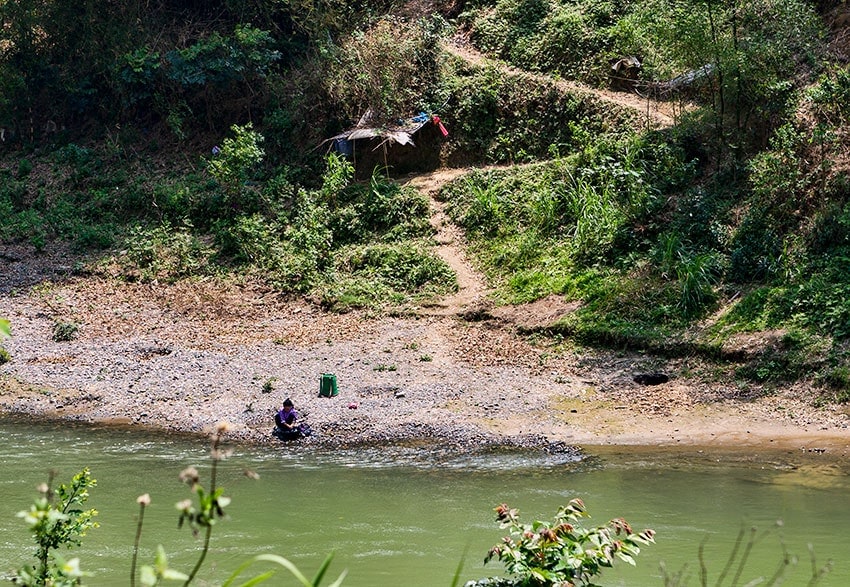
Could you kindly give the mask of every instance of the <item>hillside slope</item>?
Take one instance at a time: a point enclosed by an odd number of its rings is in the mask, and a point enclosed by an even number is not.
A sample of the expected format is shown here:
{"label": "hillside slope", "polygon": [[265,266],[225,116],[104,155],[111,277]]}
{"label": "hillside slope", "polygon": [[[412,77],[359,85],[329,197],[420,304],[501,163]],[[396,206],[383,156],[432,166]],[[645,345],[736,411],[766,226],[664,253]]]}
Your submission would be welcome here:
{"label": "hillside slope", "polygon": [[[51,3],[52,11],[15,14],[24,5],[2,4],[0,121],[5,129],[0,147],[0,314],[12,320],[11,362],[2,366],[6,409],[70,414],[74,418],[106,420],[129,407],[149,414],[131,421],[178,428],[190,408],[213,420],[216,401],[256,439],[265,424],[260,412],[281,397],[257,395],[257,381],[290,380],[305,404],[317,369],[344,369],[364,406],[389,410],[396,392],[422,388],[421,402],[403,408],[412,435],[430,402],[458,428],[512,434],[520,429],[560,439],[630,441],[629,420],[655,431],[635,441],[712,440],[702,432],[744,424],[725,410],[787,428],[789,437],[819,428],[840,437],[850,394],[850,134],[850,92],[843,4],[769,0],[714,14],[704,2],[683,14],[671,3],[545,3],[525,14],[516,3],[409,2],[397,13],[373,6],[335,5],[313,21],[279,6],[268,12],[224,2],[172,11],[151,3],[148,14],[76,15],[67,2]],[[334,152],[326,139],[353,125],[368,111],[380,132],[422,111],[429,122],[438,114],[450,133],[417,136],[412,160],[423,172],[402,177],[387,140],[365,147],[380,154],[376,168]],[[609,58],[631,54],[642,59],[639,82],[651,86],[682,72],[710,71],[706,81],[669,102],[606,89]],[[212,350],[197,361],[190,392],[175,391],[155,374],[143,383],[121,375],[107,376],[112,363],[133,369]],[[341,411],[316,416],[322,424],[358,436],[344,421],[358,412]],[[660,387],[637,386],[633,375],[658,370],[672,379]],[[205,394],[201,379],[211,373],[239,383]],[[48,340],[57,324],[80,333],[70,345]],[[40,26],[51,42],[30,42],[21,21]],[[518,427],[505,424],[512,402],[526,406]],[[574,402],[596,406],[601,419],[582,420]],[[495,395],[477,402],[465,396],[476,385]],[[268,355],[277,360],[267,374],[251,357]],[[90,398],[71,414],[63,397]],[[56,373],[75,365],[88,383]],[[700,34],[708,18],[719,24],[712,39]],[[376,434],[393,436],[392,411]],[[157,409],[140,410],[148,396],[157,398]],[[168,364],[162,372],[179,379],[178,366]],[[687,420],[705,407],[706,421]]]}

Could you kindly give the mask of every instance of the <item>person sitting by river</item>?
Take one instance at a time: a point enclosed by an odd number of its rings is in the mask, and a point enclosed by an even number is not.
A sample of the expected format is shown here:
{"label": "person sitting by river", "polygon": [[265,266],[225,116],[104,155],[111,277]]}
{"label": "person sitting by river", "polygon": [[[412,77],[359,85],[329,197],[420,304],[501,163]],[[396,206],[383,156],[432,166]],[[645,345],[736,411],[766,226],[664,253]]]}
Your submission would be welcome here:
{"label": "person sitting by river", "polygon": [[302,426],[298,421],[298,414],[291,399],[287,398],[283,403],[282,409],[277,412],[274,419],[276,424],[273,435],[283,440],[299,438],[303,434]]}

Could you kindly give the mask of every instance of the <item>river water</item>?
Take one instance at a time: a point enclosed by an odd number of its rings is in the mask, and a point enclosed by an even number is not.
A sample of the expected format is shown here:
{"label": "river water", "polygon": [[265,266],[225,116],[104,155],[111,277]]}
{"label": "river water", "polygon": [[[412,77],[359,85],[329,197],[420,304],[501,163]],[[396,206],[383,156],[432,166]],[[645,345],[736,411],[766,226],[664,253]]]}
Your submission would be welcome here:
{"label": "river water", "polygon": [[[200,585],[218,585],[241,563],[259,552],[286,556],[310,576],[328,553],[336,553],[328,575],[335,578],[346,569],[345,587],[449,587],[459,563],[463,581],[501,574],[498,564],[483,565],[484,554],[504,535],[494,521],[493,507],[503,502],[519,509],[522,520],[548,519],[573,497],[581,497],[593,517],[587,524],[601,524],[613,517],[625,517],[635,529],[654,528],[658,543],[643,550],[636,567],[621,564],[605,571],[600,582],[607,586],[663,586],[661,562],[672,571],[689,568],[690,585],[699,585],[699,552],[701,543],[710,580],[720,573],[741,528],[757,527],[762,540],[753,548],[740,585],[761,574],[772,575],[785,550],[801,560],[789,573],[784,585],[806,585],[811,567],[808,545],[812,544],[818,565],[834,560],[833,569],[819,585],[840,587],[850,584],[850,463],[800,450],[741,454],[693,449],[588,448],[583,460],[531,452],[445,453],[437,447],[379,447],[349,451],[319,452],[280,444],[264,448],[240,448],[220,466],[219,483],[233,499],[228,518],[216,526]],[[86,465],[98,481],[88,505],[99,510],[100,528],[91,531],[81,547],[68,554],[81,557],[83,569],[93,573],[86,585],[127,585],[140,494],[149,492],[152,502],[145,516],[140,563],[152,563],[157,543],[165,546],[172,567],[188,572],[201,546],[187,528],[177,529],[175,503],[191,495],[177,478],[184,466],[197,465],[204,483],[209,479],[208,447],[201,441],[132,431],[51,424],[0,422],[0,574],[21,566],[35,550],[23,522],[14,515],[27,507],[52,468],[63,483]],[[282,573],[267,585],[296,584]],[[246,469],[260,474],[257,480],[245,475]],[[256,566],[255,574],[270,567]]]}

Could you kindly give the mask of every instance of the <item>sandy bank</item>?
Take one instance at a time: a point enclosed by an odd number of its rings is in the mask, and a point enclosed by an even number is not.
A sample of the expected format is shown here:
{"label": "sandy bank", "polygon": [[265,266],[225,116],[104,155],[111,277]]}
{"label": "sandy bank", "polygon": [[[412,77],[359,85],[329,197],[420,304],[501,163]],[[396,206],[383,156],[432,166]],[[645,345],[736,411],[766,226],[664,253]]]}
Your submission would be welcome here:
{"label": "sandy bank", "polygon": [[[424,438],[464,445],[494,443],[557,447],[569,445],[634,445],[728,447],[769,446],[850,456],[850,419],[842,406],[816,408],[806,401],[806,389],[784,389],[768,395],[741,387],[721,372],[708,375],[690,359],[663,362],[649,357],[575,352],[539,344],[519,334],[508,317],[469,323],[457,317],[424,312],[407,316],[374,318],[363,314],[330,315],[302,302],[287,301],[263,288],[227,286],[209,281],[164,285],[125,284],[96,278],[68,278],[32,289],[7,288],[0,293],[0,315],[12,320],[14,337],[4,343],[14,360],[0,367],[0,411],[90,422],[108,422],[199,434],[223,419],[234,424],[236,437],[247,442],[270,443],[271,416],[285,397],[291,397],[317,433],[311,442],[345,444]],[[335,373],[341,394],[334,398],[317,398],[319,374]],[[633,382],[635,372],[664,371],[671,380],[651,387]],[[57,321],[78,324],[77,338],[60,343],[52,339]]]}

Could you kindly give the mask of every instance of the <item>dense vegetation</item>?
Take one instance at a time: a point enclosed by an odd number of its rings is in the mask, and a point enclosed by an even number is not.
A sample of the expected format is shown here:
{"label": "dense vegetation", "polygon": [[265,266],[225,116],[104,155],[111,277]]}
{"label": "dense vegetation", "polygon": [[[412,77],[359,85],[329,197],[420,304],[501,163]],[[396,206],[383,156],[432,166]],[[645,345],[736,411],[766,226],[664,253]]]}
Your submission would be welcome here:
{"label": "dense vegetation", "polygon": [[[829,28],[847,10],[843,2],[804,0],[498,0],[445,3],[341,2],[125,2],[9,0],[0,5],[0,241],[43,248],[58,238],[100,258],[97,269],[123,279],[168,281],[201,275],[250,276],[336,309],[396,306],[456,288],[452,272],[432,251],[427,199],[392,182],[393,168],[377,168],[366,181],[356,181],[353,164],[328,152],[323,140],[350,126],[369,109],[381,125],[420,112],[439,114],[451,132],[439,149],[446,165],[504,164],[460,178],[443,191],[453,218],[467,231],[478,260],[505,304],[533,300],[555,293],[583,302],[581,308],[551,332],[581,343],[674,354],[692,353],[739,362],[738,376],[766,384],[812,377],[824,386],[824,400],[850,400],[850,214],[847,167],[850,84],[846,39]],[[612,60],[634,55],[642,64],[632,89],[676,107],[675,125],[653,131],[640,123],[640,113],[557,82],[569,78],[597,88],[608,84]],[[456,34],[514,69],[492,62],[472,63],[446,53],[441,42]],[[776,335],[756,353],[737,353],[734,337],[766,330]],[[692,83],[669,82],[687,71]]]}
{"label": "dense vegetation", "polygon": [[[505,302],[528,301],[556,292],[584,302],[581,308],[553,330],[584,342],[676,354],[695,352],[744,360],[737,375],[760,382],[788,381],[817,374],[832,399],[848,400],[848,357],[847,250],[846,95],[850,78],[843,60],[829,60],[827,31],[814,3],[738,2],[611,3],[601,2],[531,3],[500,2],[470,13],[472,36],[480,45],[522,67],[600,83],[608,62],[595,56],[639,55],[643,64],[637,90],[658,96],[673,73],[711,67],[711,76],[679,98],[693,101],[670,130],[600,139],[596,134],[577,142],[569,155],[528,168],[471,174],[446,190],[454,216],[470,234],[484,266],[499,284]],[[778,337],[755,356],[739,357],[728,341],[737,333],[776,330]]]}

